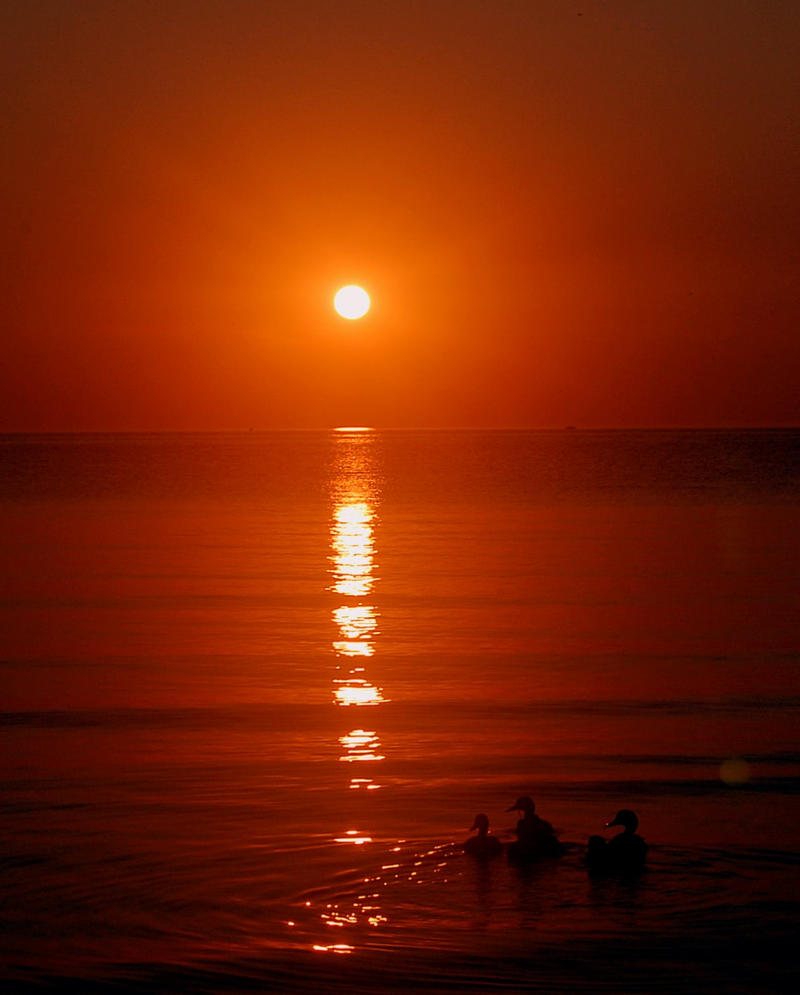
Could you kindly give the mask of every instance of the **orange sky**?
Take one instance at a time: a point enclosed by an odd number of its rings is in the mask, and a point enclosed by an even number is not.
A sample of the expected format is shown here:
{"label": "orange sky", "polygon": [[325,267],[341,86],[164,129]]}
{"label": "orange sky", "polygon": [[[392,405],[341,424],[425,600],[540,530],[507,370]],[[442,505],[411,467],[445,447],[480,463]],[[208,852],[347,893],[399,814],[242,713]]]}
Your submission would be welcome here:
{"label": "orange sky", "polygon": [[[351,423],[384,426],[603,426],[797,424],[800,420],[798,76],[800,7],[794,0],[663,0],[354,2],[235,0],[170,0],[164,3],[6,0],[3,11],[4,174],[3,361],[0,367],[0,430],[79,430],[309,428]],[[330,303],[336,287],[355,281],[370,290],[374,309],[359,323],[338,319]]]}

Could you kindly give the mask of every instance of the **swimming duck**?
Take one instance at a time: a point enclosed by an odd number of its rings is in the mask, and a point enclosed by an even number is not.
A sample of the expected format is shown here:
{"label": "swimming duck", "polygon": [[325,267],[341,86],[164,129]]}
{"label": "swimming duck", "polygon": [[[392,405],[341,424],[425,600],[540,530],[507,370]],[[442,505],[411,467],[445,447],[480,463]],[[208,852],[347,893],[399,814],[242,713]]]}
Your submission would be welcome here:
{"label": "swimming duck", "polygon": [[517,841],[509,845],[508,850],[509,860],[532,860],[549,857],[561,856],[564,848],[555,836],[552,825],[535,814],[535,804],[530,796],[521,796],[506,811],[519,811],[523,813],[516,826]]}
{"label": "swimming duck", "polygon": [[647,850],[647,845],[643,838],[636,833],[639,822],[637,815],[631,810],[624,809],[618,811],[614,819],[606,823],[606,828],[622,826],[624,830],[606,843],[603,837],[596,835],[589,838],[586,859],[590,870],[605,872],[636,872],[644,866]]}
{"label": "swimming duck", "polygon": [[478,858],[487,859],[499,855],[502,851],[503,845],[497,838],[489,833],[489,819],[484,813],[478,813],[475,818],[469,831],[478,830],[478,835],[468,838],[463,845],[465,853]]}

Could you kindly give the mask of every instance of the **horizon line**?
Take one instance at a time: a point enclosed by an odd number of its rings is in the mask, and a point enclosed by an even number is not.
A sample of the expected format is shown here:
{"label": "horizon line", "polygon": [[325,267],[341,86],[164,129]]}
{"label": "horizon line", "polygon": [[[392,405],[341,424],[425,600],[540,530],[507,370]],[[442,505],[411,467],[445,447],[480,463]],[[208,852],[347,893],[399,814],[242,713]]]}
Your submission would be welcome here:
{"label": "horizon line", "polygon": [[731,431],[787,431],[800,430],[800,423],[790,423],[722,425],[706,424],[634,425],[627,426],[613,425],[585,426],[577,425],[549,426],[415,426],[341,425],[302,427],[183,429],[165,428],[103,429],[0,429],[0,436],[105,435],[246,435],[293,434],[392,432],[588,432]]}

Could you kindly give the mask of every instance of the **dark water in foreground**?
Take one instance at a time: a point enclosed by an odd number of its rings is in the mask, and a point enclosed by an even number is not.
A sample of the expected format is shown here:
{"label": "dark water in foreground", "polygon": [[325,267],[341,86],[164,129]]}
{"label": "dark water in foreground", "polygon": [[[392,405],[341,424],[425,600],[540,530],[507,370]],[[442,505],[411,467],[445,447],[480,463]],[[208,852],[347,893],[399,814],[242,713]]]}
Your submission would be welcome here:
{"label": "dark water in foreground", "polygon": [[[3,517],[0,592],[0,774],[2,778],[0,968],[7,990],[235,991],[794,992],[800,885],[800,793],[798,601],[800,567],[800,431],[744,432],[323,433],[198,436],[14,436],[1,439]],[[514,817],[504,810],[521,793],[530,793],[568,846],[563,860],[522,871],[504,860],[478,865],[458,849],[477,810],[487,812],[497,835],[509,840]],[[648,870],[635,880],[591,880],[582,863],[583,845],[621,807],[635,808],[651,848]]]}

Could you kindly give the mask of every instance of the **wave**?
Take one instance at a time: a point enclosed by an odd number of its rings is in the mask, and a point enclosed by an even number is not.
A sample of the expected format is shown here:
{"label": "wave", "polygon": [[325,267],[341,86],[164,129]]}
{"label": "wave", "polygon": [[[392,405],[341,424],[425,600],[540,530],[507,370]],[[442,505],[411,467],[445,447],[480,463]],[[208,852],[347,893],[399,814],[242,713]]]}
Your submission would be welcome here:
{"label": "wave", "polygon": [[[413,991],[417,993],[651,992],[726,993],[749,995],[793,990],[799,854],[781,850],[656,847],[647,872],[634,882],[589,882],[577,851],[553,868],[541,868],[526,878],[501,862],[480,868],[450,847],[409,843],[390,870],[358,866],[320,886],[298,891],[291,898],[297,931],[284,937],[251,935],[181,950],[177,946],[172,960],[147,958],[64,965],[60,970],[12,969],[9,993],[80,990],[91,995],[176,992],[209,995],[263,991],[303,994],[329,992],[359,995]],[[367,899],[380,905],[387,921],[372,927],[352,912],[363,907]],[[772,896],[763,889],[778,882]],[[342,924],[330,929],[331,917]]]}
{"label": "wave", "polygon": [[[497,723],[506,720],[532,720],[538,715],[568,715],[612,716],[654,713],[677,715],[800,710],[800,695],[781,696],[725,697],[711,699],[637,700],[562,700],[511,704],[493,701],[488,703],[464,702],[429,703],[425,702],[385,702],[380,713],[383,725],[413,717],[418,723],[428,716],[431,723],[439,722],[438,714],[444,706],[449,714],[458,713],[464,721],[490,717]],[[0,711],[0,726],[63,727],[116,726],[195,726],[201,724],[210,728],[269,720],[270,728],[295,728],[299,716],[328,725],[337,725],[329,701],[316,703],[264,702],[250,704],[202,705],[183,707],[152,707],[148,706]]]}

